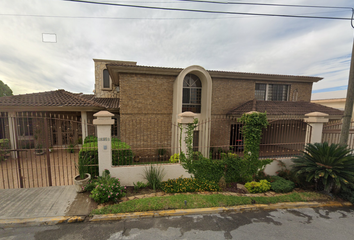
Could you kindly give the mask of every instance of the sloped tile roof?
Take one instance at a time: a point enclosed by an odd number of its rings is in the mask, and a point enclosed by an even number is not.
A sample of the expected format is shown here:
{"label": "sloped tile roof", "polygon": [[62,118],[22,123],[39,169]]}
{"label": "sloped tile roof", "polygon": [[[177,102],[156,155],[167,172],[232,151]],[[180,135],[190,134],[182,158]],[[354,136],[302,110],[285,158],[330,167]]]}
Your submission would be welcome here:
{"label": "sloped tile roof", "polygon": [[89,95],[72,93],[61,89],[60,90],[28,94],[0,97],[0,106],[17,106],[40,107],[78,107],[90,107],[113,108],[119,108],[119,99],[95,98],[93,94]]}
{"label": "sloped tile roof", "polygon": [[228,115],[232,115],[239,116],[244,113],[252,111],[265,112],[269,115],[304,115],[308,113],[315,112],[320,112],[329,114],[331,116],[336,115],[334,116],[339,116],[343,115],[343,111],[333,108],[309,102],[301,101],[294,102],[292,101],[262,101],[252,100],[240,105],[234,109],[229,112]]}
{"label": "sloped tile roof", "polygon": [[94,94],[80,94],[80,98],[81,97],[85,99],[93,101],[108,109],[116,109],[120,108],[120,99],[118,98],[96,98]]}
{"label": "sloped tile roof", "polygon": [[[221,75],[219,74],[228,75],[232,75],[237,74],[238,77],[270,77],[297,78],[302,78],[300,79],[316,82],[322,79],[321,77],[307,76],[294,75],[278,74],[256,73],[246,72],[229,71],[215,70],[205,70],[207,71],[212,75]],[[153,66],[139,65],[135,65],[120,63],[110,63],[106,64],[107,68],[112,67],[122,67],[126,68],[137,69],[161,71],[173,71],[176,75],[180,74],[178,73],[183,70],[183,68],[169,67],[159,67]]]}

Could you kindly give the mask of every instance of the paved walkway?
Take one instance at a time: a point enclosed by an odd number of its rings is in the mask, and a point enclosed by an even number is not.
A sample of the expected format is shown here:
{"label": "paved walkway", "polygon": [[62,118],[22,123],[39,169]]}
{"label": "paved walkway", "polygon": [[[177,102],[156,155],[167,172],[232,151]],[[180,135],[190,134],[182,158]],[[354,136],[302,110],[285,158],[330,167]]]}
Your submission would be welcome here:
{"label": "paved walkway", "polygon": [[50,217],[86,215],[90,213],[92,206],[92,202],[87,193],[76,193],[74,185],[68,186],[60,186],[36,188],[12,189],[0,190],[0,219],[16,219],[27,218]]}

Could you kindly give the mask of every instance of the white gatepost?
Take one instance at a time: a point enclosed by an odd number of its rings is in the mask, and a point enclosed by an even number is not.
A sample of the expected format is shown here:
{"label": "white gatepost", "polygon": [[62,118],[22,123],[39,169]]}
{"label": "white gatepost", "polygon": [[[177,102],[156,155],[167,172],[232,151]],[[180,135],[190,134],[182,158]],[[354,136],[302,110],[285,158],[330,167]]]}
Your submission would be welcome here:
{"label": "white gatepost", "polygon": [[[179,116],[178,123],[181,124],[182,128],[181,135],[181,146],[180,152],[184,152],[186,154],[187,152],[186,145],[185,141],[188,124],[190,124],[194,122],[194,118],[198,115],[193,113],[193,112],[188,111],[186,112],[181,113],[177,116]],[[178,138],[178,144],[179,142],[180,138],[179,140]]]}
{"label": "white gatepost", "polygon": [[82,136],[82,141],[81,145],[82,144],[84,143],[84,139],[88,136],[88,132],[87,119],[87,112],[85,111],[81,111],[81,120]]}
{"label": "white gatepost", "polygon": [[305,116],[308,117],[303,120],[306,122],[312,127],[312,131],[310,132],[307,131],[306,134],[306,138],[307,140],[310,133],[311,135],[310,143],[321,143],[322,141],[323,124],[329,121],[328,116],[329,118],[329,115],[325,113],[317,112],[312,112],[312,113],[305,114]]}
{"label": "white gatepost", "polygon": [[99,173],[100,177],[105,169],[110,169],[112,165],[112,161],[111,138],[111,127],[114,123],[113,114],[107,111],[101,111],[93,115],[93,116],[98,118],[93,120],[93,124],[97,125],[97,129],[98,151]]}
{"label": "white gatepost", "polygon": [[13,151],[17,149],[16,134],[16,113],[14,112],[8,112],[8,118],[9,128],[9,132],[11,148],[11,156],[13,158],[17,158],[17,151]]}

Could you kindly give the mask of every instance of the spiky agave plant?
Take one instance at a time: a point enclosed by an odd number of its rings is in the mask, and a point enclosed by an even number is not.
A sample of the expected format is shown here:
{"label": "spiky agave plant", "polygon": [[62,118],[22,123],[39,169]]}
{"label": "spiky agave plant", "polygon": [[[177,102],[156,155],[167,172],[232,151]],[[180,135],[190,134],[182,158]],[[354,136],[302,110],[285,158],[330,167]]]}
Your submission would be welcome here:
{"label": "spiky agave plant", "polygon": [[330,192],[334,189],[340,190],[341,189],[346,190],[354,187],[354,157],[346,146],[340,146],[338,143],[329,145],[326,141],[325,143],[321,143],[307,144],[303,153],[299,156],[292,159],[293,163],[292,170],[297,176],[301,175],[305,176],[307,182],[316,181],[322,181],[325,188],[325,191]]}

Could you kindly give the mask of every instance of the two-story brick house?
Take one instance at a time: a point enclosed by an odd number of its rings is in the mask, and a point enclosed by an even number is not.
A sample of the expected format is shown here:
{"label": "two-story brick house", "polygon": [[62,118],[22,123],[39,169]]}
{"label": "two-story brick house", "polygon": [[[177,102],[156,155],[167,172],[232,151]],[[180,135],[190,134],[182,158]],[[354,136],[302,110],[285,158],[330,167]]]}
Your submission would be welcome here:
{"label": "two-story brick house", "polygon": [[[170,153],[177,152],[178,134],[176,127],[180,112],[191,111],[197,114],[198,120],[204,124],[198,127],[195,139],[204,155],[208,154],[210,146],[227,146],[233,144],[230,135],[235,135],[232,128],[236,118],[249,111],[267,112],[269,118],[277,118],[285,116],[290,116],[295,119],[304,118],[304,114],[316,111],[329,114],[331,119],[341,119],[342,111],[309,102],[313,83],[322,80],[318,77],[296,76],[269,74],[247,73],[207,70],[200,66],[190,66],[186,68],[175,68],[140,66],[135,62],[94,59],[95,67],[95,87],[94,94],[75,94],[62,90],[5,97],[0,98],[1,112],[10,112],[13,116],[21,112],[37,111],[35,112],[65,113],[76,116],[78,120],[82,120],[81,129],[75,132],[75,138],[84,137],[90,134],[84,122],[93,118],[93,113],[102,110],[108,110],[115,114],[116,123],[113,129],[112,133],[136,149],[138,155],[152,148],[170,148]],[[0,123],[0,138],[9,137],[11,129],[8,118],[11,114],[3,113]],[[26,121],[27,129],[22,130],[21,134],[30,137],[34,130],[30,123]],[[51,136],[52,144],[65,142],[65,140],[55,140],[57,136]],[[225,120],[213,123],[212,118],[221,118]],[[298,138],[304,138],[306,133],[301,133]]]}

